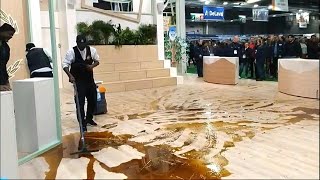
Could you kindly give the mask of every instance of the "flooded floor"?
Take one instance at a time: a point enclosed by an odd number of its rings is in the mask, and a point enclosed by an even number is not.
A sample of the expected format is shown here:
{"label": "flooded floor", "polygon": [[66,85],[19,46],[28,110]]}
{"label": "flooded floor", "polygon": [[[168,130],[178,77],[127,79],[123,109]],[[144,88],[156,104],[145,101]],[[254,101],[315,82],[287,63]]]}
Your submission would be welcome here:
{"label": "flooded floor", "polygon": [[[85,150],[80,140],[72,97],[72,91],[65,90],[61,93],[62,113],[63,143],[58,147],[44,154],[25,164],[20,166],[20,177],[31,179],[225,179],[253,178],[290,179],[317,179],[319,175],[319,101],[311,99],[306,99],[284,95],[277,92],[277,84],[272,82],[258,82],[247,80],[243,80],[236,86],[217,85],[205,83],[194,77],[186,77],[185,84],[180,86],[128,92],[122,93],[107,94],[108,110],[108,115],[95,116],[99,127],[88,127],[89,132],[85,134]],[[74,155],[70,154],[79,151],[86,152]]]}

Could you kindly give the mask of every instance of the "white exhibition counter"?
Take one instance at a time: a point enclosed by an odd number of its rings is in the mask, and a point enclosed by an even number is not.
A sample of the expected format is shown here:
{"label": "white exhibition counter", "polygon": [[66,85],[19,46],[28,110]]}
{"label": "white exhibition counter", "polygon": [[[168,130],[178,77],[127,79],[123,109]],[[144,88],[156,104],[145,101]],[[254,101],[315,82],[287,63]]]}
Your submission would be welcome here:
{"label": "white exhibition counter", "polygon": [[57,141],[58,137],[57,133],[56,116],[55,105],[54,84],[52,78],[31,78],[33,79],[18,80],[13,82],[13,95],[15,111],[16,125],[18,148],[18,152],[20,156],[25,156],[33,153],[47,146],[51,143]]}
{"label": "white exhibition counter", "polygon": [[319,99],[319,60],[315,59],[307,59],[294,58],[290,59],[279,59],[278,66],[278,90],[283,93],[296,96]]}
{"label": "white exhibition counter", "polygon": [[234,85],[238,83],[239,75],[239,58],[237,57],[228,57],[208,56],[204,56],[203,63],[203,77],[204,81],[211,83],[222,84],[230,85]]}
{"label": "white exhibition counter", "polygon": [[7,179],[18,179],[18,156],[17,152],[16,131],[15,118],[14,113],[13,96],[11,91],[6,91],[8,92],[1,92],[1,127],[1,171],[0,178]]}

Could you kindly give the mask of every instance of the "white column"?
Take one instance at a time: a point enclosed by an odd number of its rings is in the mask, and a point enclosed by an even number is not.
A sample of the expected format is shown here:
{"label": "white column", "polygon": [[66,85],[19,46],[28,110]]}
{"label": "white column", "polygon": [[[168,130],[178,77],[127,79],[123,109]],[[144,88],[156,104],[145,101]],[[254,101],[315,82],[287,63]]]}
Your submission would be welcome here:
{"label": "white column", "polygon": [[[185,0],[176,0],[176,16],[177,32],[178,36],[182,38],[182,39],[186,39],[186,30],[185,13]],[[186,62],[182,62],[184,63],[179,64],[181,65],[180,70],[181,68],[181,72],[177,72],[180,74],[185,74],[186,70],[187,70],[187,66]],[[185,56],[182,58],[186,61],[186,56]]]}
{"label": "white column", "polygon": [[29,0],[28,6],[29,6],[29,17],[31,24],[30,23],[31,27],[31,42],[33,42],[37,47],[41,47],[43,46],[42,42],[42,38],[41,33],[42,35],[41,22],[40,4],[40,1],[38,0]]}
{"label": "white column", "polygon": [[1,142],[0,140],[1,146],[1,171],[0,178],[9,179],[18,179],[18,156],[17,152],[16,133],[14,109],[12,91],[8,92],[1,92],[1,114],[0,112],[1,118]]}
{"label": "white column", "polygon": [[56,118],[54,89],[53,78],[34,78],[32,79],[19,80],[13,82],[14,106],[15,110],[17,138],[18,148],[18,152],[28,153],[32,153],[58,140],[57,131]]}
{"label": "white column", "polygon": [[159,14],[157,6],[158,3],[162,3],[163,5],[164,1],[162,0],[155,0],[156,2],[154,7],[155,9],[154,11],[156,16],[157,32],[157,36],[158,54],[158,59],[161,60],[165,60],[164,51],[164,32],[163,25],[164,27],[163,18],[163,14],[161,11]]}
{"label": "white column", "polygon": [[206,22],[206,33],[208,36],[209,32],[209,24],[210,23]]}

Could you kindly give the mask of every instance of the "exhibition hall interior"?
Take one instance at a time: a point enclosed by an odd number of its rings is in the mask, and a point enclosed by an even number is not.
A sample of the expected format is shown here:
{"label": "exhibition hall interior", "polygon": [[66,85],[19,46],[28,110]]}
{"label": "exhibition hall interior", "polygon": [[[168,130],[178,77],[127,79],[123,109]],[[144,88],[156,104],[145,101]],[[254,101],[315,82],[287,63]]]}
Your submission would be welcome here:
{"label": "exhibition hall interior", "polygon": [[0,179],[296,179],[319,179],[319,65],[320,55],[319,26],[319,0],[0,0],[0,54],[1,130],[1,164]]}

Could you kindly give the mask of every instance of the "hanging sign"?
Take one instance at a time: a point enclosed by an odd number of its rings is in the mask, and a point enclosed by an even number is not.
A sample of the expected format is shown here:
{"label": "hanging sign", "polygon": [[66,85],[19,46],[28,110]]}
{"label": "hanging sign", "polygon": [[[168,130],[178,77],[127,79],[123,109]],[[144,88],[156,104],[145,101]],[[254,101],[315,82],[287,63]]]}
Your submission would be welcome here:
{"label": "hanging sign", "polygon": [[269,12],[268,9],[252,9],[253,21],[268,21]]}
{"label": "hanging sign", "polygon": [[169,28],[171,24],[171,16],[165,16],[163,17],[164,27],[164,31],[167,32],[169,31]]}
{"label": "hanging sign", "polygon": [[222,7],[215,7],[207,6],[203,6],[204,21],[205,20],[224,20],[224,8]]}
{"label": "hanging sign", "polygon": [[272,8],[273,6],[272,10],[277,11],[287,11],[285,12],[289,11],[288,0],[272,0]]}
{"label": "hanging sign", "polygon": [[170,26],[169,29],[169,38],[172,42],[173,41],[176,39],[177,35],[177,33],[176,26]]}

